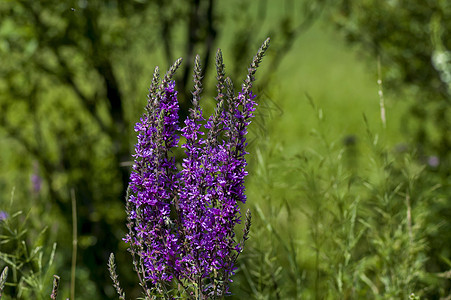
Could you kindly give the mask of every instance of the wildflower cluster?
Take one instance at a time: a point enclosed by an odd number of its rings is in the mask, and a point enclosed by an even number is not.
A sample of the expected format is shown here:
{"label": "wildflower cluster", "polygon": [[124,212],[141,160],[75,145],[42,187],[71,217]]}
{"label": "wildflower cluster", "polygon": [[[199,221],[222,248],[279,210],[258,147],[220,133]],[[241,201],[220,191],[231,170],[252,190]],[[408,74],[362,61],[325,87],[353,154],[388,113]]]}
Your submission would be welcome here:
{"label": "wildflower cluster", "polygon": [[[217,52],[216,60],[217,76],[217,106],[214,113],[206,121],[199,103],[202,88],[200,59],[195,57],[193,105],[183,127],[179,128],[177,93],[172,78],[182,59],[177,60],[160,82],[158,67],[155,69],[145,113],[135,127],[139,139],[135,147],[134,162],[127,199],[128,226],[129,232],[125,239],[134,258],[134,265],[147,297],[151,298],[151,292],[175,296],[183,295],[200,299],[219,296],[227,292],[236,259],[243,248],[250,227],[250,213],[246,214],[246,220],[243,239],[238,243],[235,238],[234,228],[240,221],[239,203],[246,202],[244,179],[247,174],[245,155],[247,129],[256,107],[255,96],[251,91],[255,72],[269,44],[268,38],[254,57],[240,93],[235,95],[231,79],[225,77],[221,50]],[[184,141],[181,146],[186,154],[179,171],[172,151],[178,146],[181,137]]]}

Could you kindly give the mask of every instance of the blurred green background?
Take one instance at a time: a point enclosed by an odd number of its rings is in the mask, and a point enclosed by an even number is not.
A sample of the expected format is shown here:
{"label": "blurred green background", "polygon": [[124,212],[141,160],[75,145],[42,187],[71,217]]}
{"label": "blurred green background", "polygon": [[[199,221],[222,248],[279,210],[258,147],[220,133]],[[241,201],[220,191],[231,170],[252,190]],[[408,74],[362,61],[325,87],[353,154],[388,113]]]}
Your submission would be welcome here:
{"label": "blurred green background", "polygon": [[[256,92],[260,103],[249,136],[248,208],[254,213],[254,224],[248,246],[239,264],[232,291],[236,298],[249,297],[256,299],[361,299],[407,298],[412,292],[430,299],[449,298],[451,285],[450,177],[451,5],[448,1],[294,0],[225,1],[203,0],[179,1],[17,1],[3,0],[0,6],[0,210],[7,213],[12,223],[3,222],[0,266],[18,266],[10,277],[4,294],[22,299],[49,297],[53,273],[61,276],[61,298],[70,296],[72,249],[72,190],[76,199],[78,242],[75,294],[77,298],[110,299],[115,297],[106,266],[109,254],[115,252],[119,276],[129,297],[137,297],[140,292],[124,242],[125,226],[124,198],[135,140],[133,125],[142,114],[154,66],[158,65],[163,72],[178,56],[185,59],[176,77],[183,118],[188,111],[194,55],[201,54],[206,88],[201,101],[209,113],[214,106],[215,79],[214,56],[217,48],[222,48],[227,73],[238,88],[247,70],[247,65],[263,40],[270,35],[271,46],[257,74]],[[44,266],[57,242],[52,267],[41,267],[35,260],[41,252]]]}

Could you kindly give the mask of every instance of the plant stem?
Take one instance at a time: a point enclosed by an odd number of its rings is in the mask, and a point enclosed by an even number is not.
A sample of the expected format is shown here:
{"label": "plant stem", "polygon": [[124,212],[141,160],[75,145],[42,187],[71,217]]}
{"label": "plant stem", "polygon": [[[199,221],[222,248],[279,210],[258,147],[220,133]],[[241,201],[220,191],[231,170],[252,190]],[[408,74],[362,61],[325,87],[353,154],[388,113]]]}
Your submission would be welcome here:
{"label": "plant stem", "polygon": [[71,300],[75,300],[75,283],[76,269],[77,247],[78,242],[77,239],[77,220],[76,203],[76,199],[74,189],[71,190],[72,210],[72,220],[73,234],[73,238],[72,247],[73,245],[72,254],[71,275]]}

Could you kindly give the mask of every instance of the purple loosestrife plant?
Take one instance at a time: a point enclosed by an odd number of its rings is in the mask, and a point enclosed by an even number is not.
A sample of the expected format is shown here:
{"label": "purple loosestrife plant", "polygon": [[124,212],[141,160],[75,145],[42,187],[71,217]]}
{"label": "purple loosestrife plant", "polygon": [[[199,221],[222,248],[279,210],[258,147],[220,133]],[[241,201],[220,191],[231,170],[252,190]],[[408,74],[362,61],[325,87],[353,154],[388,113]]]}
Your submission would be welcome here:
{"label": "purple loosestrife plant", "polygon": [[[246,175],[246,139],[247,129],[256,107],[255,96],[251,91],[255,72],[269,44],[269,37],[263,44],[252,61],[240,92],[236,96],[231,80],[225,76],[221,50],[217,52],[216,60],[217,78],[217,104],[214,112],[208,119],[204,118],[199,102],[202,90],[200,58],[196,57],[194,71],[193,105],[183,127],[179,128],[177,93],[172,78],[182,59],[177,60],[160,83],[158,68],[155,69],[145,113],[135,127],[139,139],[135,147],[134,163],[127,195],[128,233],[124,240],[128,243],[138,277],[147,300],[162,297],[170,299],[180,298],[203,299],[223,297],[227,294],[230,278],[234,273],[236,259],[243,250],[244,242],[248,238],[251,212],[247,211],[243,237],[238,243],[233,229],[241,220],[239,204],[246,201],[244,179]],[[177,148],[181,137],[183,141],[182,147],[186,156],[178,170],[172,151]],[[113,256],[111,256],[109,266],[114,285],[121,299],[126,298],[118,283]]]}

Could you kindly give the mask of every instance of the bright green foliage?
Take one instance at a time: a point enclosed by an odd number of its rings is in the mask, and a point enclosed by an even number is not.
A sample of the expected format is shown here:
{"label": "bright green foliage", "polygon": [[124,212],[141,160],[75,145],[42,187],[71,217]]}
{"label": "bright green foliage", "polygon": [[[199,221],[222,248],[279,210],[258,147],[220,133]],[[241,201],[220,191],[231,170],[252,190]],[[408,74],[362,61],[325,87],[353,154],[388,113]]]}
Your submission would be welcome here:
{"label": "bright green foliage", "polygon": [[451,2],[436,0],[400,0],[390,1],[368,0],[342,0],[333,16],[335,21],[344,33],[348,41],[361,45],[364,51],[375,57],[379,57],[382,67],[382,78],[383,86],[393,91],[404,92],[411,104],[411,108],[408,114],[403,118],[403,127],[406,133],[413,137],[414,143],[418,145],[417,154],[421,159],[426,160],[428,155],[436,155],[441,159],[438,167],[449,180],[451,165],[451,103]]}
{"label": "bright green foliage", "polygon": [[48,240],[49,236],[48,227],[41,229],[36,229],[30,221],[31,211],[26,214],[22,211],[7,210],[4,219],[0,220],[0,269],[8,268],[7,276],[3,277],[5,289],[0,289],[0,296],[4,299],[48,299],[50,294],[51,286],[52,272],[54,272],[53,264],[56,250],[56,243],[51,244]]}
{"label": "bright green foliage", "polygon": [[[68,234],[71,217],[69,190],[73,188],[76,194],[78,211],[79,255],[83,257],[77,270],[78,279],[97,282],[96,292],[89,297],[98,299],[110,297],[115,293],[109,289],[109,279],[103,268],[110,252],[118,252],[124,232],[125,214],[123,208],[123,199],[129,175],[132,125],[142,112],[146,90],[153,66],[162,62],[171,63],[177,57],[184,56],[186,64],[176,79],[183,113],[187,113],[191,92],[192,63],[195,53],[199,53],[206,72],[212,71],[214,53],[220,44],[231,50],[233,59],[225,58],[230,68],[227,72],[233,79],[242,68],[242,58],[247,59],[257,44],[270,33],[279,35],[271,58],[271,70],[275,70],[295,39],[314,21],[319,12],[318,7],[305,6],[304,12],[275,10],[265,1],[254,2],[205,0],[193,1],[116,1],[61,1],[57,0],[37,1],[0,1],[0,166],[0,207],[13,186],[19,186],[17,201],[27,208],[30,194],[37,209],[50,213],[46,216],[59,224],[58,242],[66,266],[70,265],[71,240]],[[116,258],[120,274],[127,274],[127,253],[119,252]],[[40,181],[39,189],[32,189],[30,182],[30,174]],[[64,287],[64,279],[69,277],[69,268],[65,268],[60,275]],[[125,286],[133,284],[131,273],[124,280]],[[215,87],[206,82],[206,95]],[[255,28],[262,28],[260,33],[251,31],[248,22]],[[271,74],[267,74],[264,81],[266,86]],[[301,15],[309,16],[305,23]]]}
{"label": "bright green foliage", "polygon": [[[390,148],[385,142],[384,133],[374,133],[369,127],[366,135],[331,139],[324,129],[323,113],[315,109],[319,120],[319,129],[311,132],[318,138],[314,149],[307,146],[296,155],[287,158],[280,145],[271,145],[270,139],[260,147],[254,176],[249,183],[250,199],[261,199],[254,207],[254,226],[249,241],[249,246],[241,265],[240,284],[234,287],[238,298],[245,296],[260,299],[407,299],[412,292],[427,299],[447,296],[447,280],[432,271],[430,261],[436,259],[434,252],[429,252],[429,247],[436,247],[430,238],[446,229],[443,225],[444,220],[433,220],[435,213],[431,208],[443,200],[444,187],[440,185],[440,179],[429,172],[426,165],[419,163],[412,158],[412,153]],[[448,248],[442,246],[440,250],[446,252]]]}
{"label": "bright green foliage", "polygon": [[[360,1],[346,0],[340,2],[338,11],[333,15],[336,22],[344,33],[348,41],[361,45],[363,50],[378,58],[382,66],[381,80],[384,87],[391,91],[395,91],[409,102],[410,109],[402,115],[395,116],[400,120],[402,130],[410,140],[407,147],[411,149],[412,158],[428,165],[428,176],[437,177],[430,187],[425,186],[425,190],[437,186],[441,186],[441,190],[435,192],[439,197],[431,206],[427,207],[429,214],[427,221],[440,225],[437,231],[428,235],[428,270],[439,273],[448,271],[450,267],[449,260],[449,247],[442,242],[451,238],[451,224],[445,221],[451,218],[451,205],[449,201],[451,186],[451,35],[451,1],[407,1],[402,0],[392,1],[382,1],[368,0]],[[426,183],[422,178],[421,183]]]}

